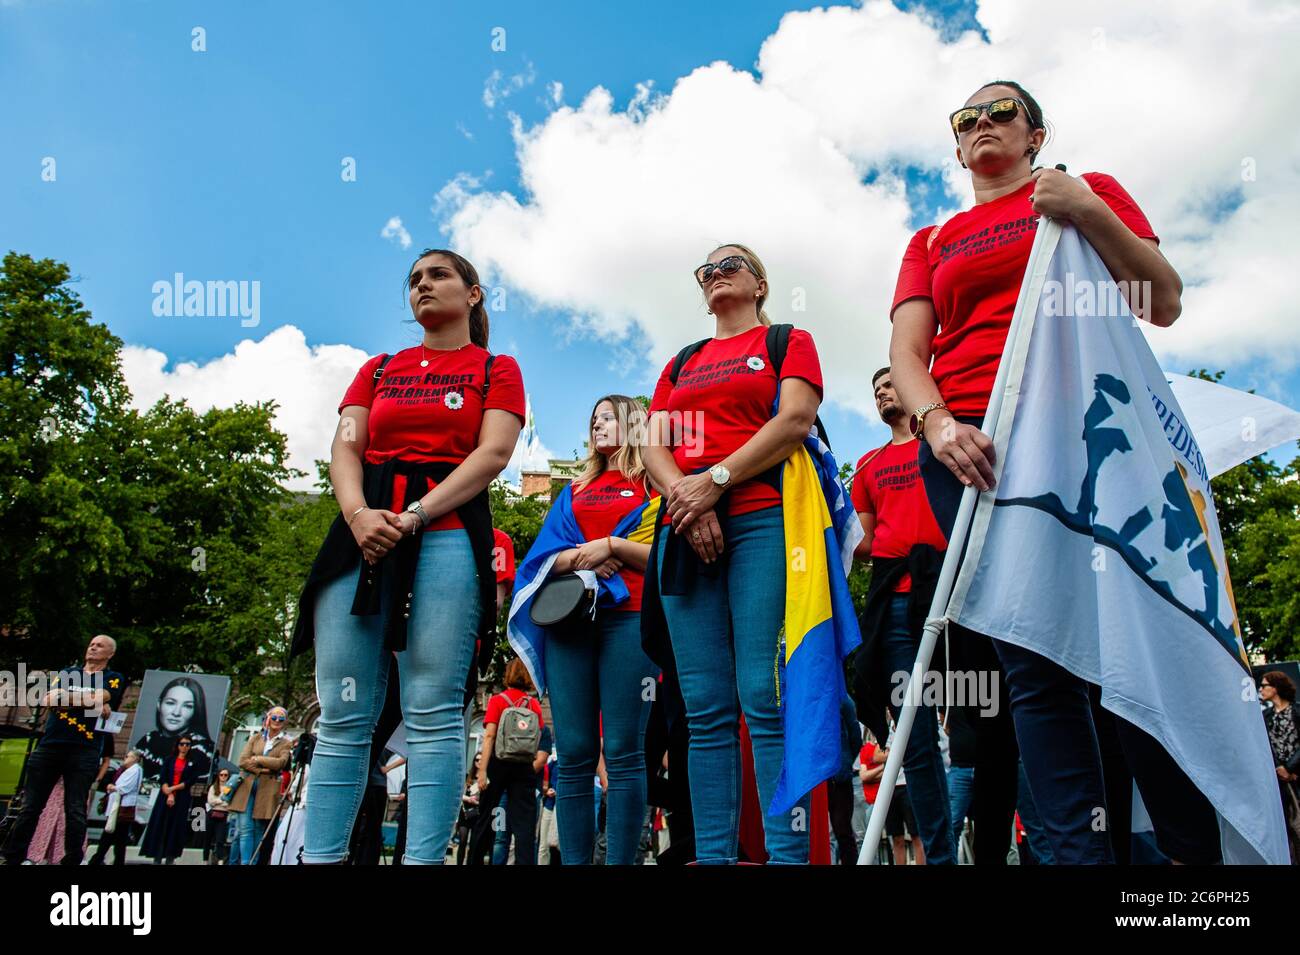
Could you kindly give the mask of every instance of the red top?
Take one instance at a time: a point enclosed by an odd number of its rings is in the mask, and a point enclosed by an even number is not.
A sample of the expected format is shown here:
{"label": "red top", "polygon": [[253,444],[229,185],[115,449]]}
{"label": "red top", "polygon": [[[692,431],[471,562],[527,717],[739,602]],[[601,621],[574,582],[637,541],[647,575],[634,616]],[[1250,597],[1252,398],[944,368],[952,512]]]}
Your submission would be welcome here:
{"label": "red top", "polygon": [[494,539],[493,562],[497,584],[504,583],[512,584],[515,578],[516,564],[513,542],[509,535],[497,528],[493,528]]}
{"label": "red top", "polygon": [[539,721],[539,728],[544,725],[541,708],[536,698],[529,696],[523,690],[511,688],[505,690],[491,697],[488,703],[483,721],[485,725],[499,723],[502,714],[507,707],[518,705],[526,696],[528,699],[527,707],[537,714]]}
{"label": "red top", "polygon": [[[339,405],[369,408],[369,439],[364,461],[379,464],[396,457],[411,461],[460,463],[476,448],[485,409],[503,409],[525,419],[525,394],[519,366],[512,356],[498,355],[492,367],[486,403],[483,394],[484,370],[489,351],[471,343],[455,350],[429,350],[418,346],[395,353],[376,388],[373,375],[383,356],[375,356],[364,363]],[[431,522],[428,531],[443,530],[463,526],[454,510]],[[394,480],[392,511],[401,511],[406,477],[399,475]],[[419,364],[426,358],[429,366]]]}
{"label": "red top", "polygon": [[[1030,182],[1017,191],[955,215],[939,227],[928,226],[915,233],[903,257],[891,311],[912,298],[929,298],[933,303],[939,328],[932,342],[932,375],[944,401],[955,416],[982,416],[986,410],[1039,219],[1027,201],[1035,183]],[[1137,237],[1157,239],[1147,219],[1130,195],[1109,175],[1088,172],[1082,177]]]}
{"label": "red top", "polygon": [[[893,558],[905,557],[916,544],[930,544],[938,550],[946,550],[947,542],[932,513],[918,467],[919,442],[914,438],[903,444],[888,444],[879,453],[871,452],[859,460],[850,495],[855,511],[874,515],[875,521],[871,549],[871,557]],[[906,593],[911,591],[911,576],[905,573],[893,592]]]}
{"label": "red top", "polygon": [[[860,763],[869,768],[873,767],[872,757],[876,750],[876,744],[868,741],[863,746],[860,752]],[[879,778],[877,781],[869,783],[862,782],[864,797],[868,804],[874,804],[880,787]]]}
{"label": "red top", "polygon": [[173,780],[171,785],[175,786],[180,784],[185,766],[187,761],[185,757],[178,757],[175,761],[173,773]]}
{"label": "red top", "polygon": [[[767,326],[760,326],[728,339],[710,339],[683,365],[675,387],[669,379],[673,358],[667,363],[657,383],[651,405],[651,412],[668,411],[671,417],[674,461],[685,475],[715,465],[744,445],[771,417],[779,384],[768,358],[766,343]],[[822,374],[813,338],[805,331],[796,328],[791,332],[780,378],[802,378],[822,392]],[[780,502],[779,491],[759,481],[749,480],[731,488],[729,514],[738,515],[774,506]]]}
{"label": "red top", "polygon": [[[589,541],[597,540],[611,535],[616,525],[630,512],[640,506],[646,499],[645,487],[628,481],[622,472],[615,469],[607,469],[582,488],[573,492],[572,505],[574,516],[583,535]],[[645,575],[626,565],[620,574],[629,591],[629,599],[613,608],[620,611],[640,611]]]}

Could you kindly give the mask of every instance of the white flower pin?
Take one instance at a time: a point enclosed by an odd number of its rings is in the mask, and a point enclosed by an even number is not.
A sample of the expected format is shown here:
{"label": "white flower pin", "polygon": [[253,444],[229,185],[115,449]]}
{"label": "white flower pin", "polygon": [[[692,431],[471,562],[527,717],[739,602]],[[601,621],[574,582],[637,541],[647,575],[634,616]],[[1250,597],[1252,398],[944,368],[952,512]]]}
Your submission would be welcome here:
{"label": "white flower pin", "polygon": [[761,357],[755,356],[751,356],[747,358],[746,363],[751,370],[760,371],[765,368],[765,363]]}
{"label": "white flower pin", "polygon": [[463,406],[464,402],[463,396],[459,392],[451,391],[444,396],[443,402],[446,407],[451,410],[458,410]]}
{"label": "white flower pin", "polygon": [[629,497],[633,496],[634,492],[629,489],[625,489],[620,491],[620,495],[623,497]]}

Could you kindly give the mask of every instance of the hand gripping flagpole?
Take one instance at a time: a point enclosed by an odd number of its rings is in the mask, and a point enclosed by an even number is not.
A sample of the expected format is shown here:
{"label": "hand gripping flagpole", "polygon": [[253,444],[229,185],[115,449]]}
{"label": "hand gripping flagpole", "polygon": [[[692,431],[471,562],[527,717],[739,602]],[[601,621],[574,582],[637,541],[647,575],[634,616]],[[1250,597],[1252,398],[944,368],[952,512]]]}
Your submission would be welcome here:
{"label": "hand gripping flagpole", "polygon": [[[924,675],[929,667],[939,635],[948,623],[948,607],[980,491],[972,484],[964,488],[933,598],[926,620],[915,663],[905,689],[903,704],[894,732],[894,737],[858,861],[859,865],[875,863],[882,833],[921,697]],[[981,430],[997,443],[994,428],[999,417],[1017,339],[1026,322],[1023,314],[1031,307],[1037,308],[1038,294],[1026,295],[1030,289],[1041,285],[1061,232],[1061,225],[1043,216],[1037,230]],[[1004,455],[999,452],[994,468],[995,479],[1001,476]]]}

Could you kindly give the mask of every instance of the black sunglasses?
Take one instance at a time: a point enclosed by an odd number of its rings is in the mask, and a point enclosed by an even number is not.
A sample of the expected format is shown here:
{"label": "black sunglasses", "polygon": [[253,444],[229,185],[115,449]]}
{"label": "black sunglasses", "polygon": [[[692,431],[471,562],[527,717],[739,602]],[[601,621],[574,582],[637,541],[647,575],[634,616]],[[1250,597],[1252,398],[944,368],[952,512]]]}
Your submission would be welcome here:
{"label": "black sunglasses", "polygon": [[178,743],[178,747],[183,748],[187,748],[191,746],[191,743],[183,741]]}
{"label": "black sunglasses", "polygon": [[719,271],[724,275],[733,275],[743,267],[757,275],[753,268],[742,255],[730,255],[716,263],[707,263],[697,268],[694,273],[698,284],[702,286],[711,280],[715,273]]}
{"label": "black sunglasses", "polygon": [[986,111],[991,121],[1004,125],[1014,120],[1022,107],[1028,116],[1029,110],[1022,101],[1014,97],[1008,97],[959,109],[950,114],[950,123],[955,136],[968,132],[975,127],[981,114]]}

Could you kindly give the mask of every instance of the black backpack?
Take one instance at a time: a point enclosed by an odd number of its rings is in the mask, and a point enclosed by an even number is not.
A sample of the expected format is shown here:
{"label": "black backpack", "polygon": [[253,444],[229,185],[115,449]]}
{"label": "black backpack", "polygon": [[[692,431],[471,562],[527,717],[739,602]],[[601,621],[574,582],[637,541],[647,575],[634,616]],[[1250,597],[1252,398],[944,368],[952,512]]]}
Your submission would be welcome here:
{"label": "black backpack", "polygon": [[[768,326],[765,339],[769,361],[776,375],[779,389],[781,368],[788,349],[789,338],[794,326],[787,323]],[[670,382],[675,386],[684,364],[712,339],[706,338],[688,345],[678,352],[669,371]],[[814,423],[822,441],[830,448],[831,443],[819,415]]]}

